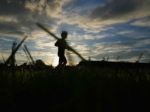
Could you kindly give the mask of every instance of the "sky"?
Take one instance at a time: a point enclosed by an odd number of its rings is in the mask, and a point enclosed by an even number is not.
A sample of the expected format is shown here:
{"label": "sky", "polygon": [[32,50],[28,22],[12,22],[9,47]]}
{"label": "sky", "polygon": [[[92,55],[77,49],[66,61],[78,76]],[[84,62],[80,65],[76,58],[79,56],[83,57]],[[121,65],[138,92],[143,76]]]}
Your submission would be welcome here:
{"label": "sky", "polygon": [[[12,44],[15,40],[18,44],[24,36],[28,35],[27,39],[24,43],[28,48],[33,56],[34,60],[41,59],[47,64],[51,65],[56,66],[58,62],[57,51],[57,47],[54,46],[56,40],[41,29],[34,23],[38,22],[42,24],[52,32],[60,38],[61,31],[68,31],[68,36],[67,40],[68,44],[78,51],[84,58],[99,61],[107,58],[111,61],[122,61],[135,62],[141,54],[143,54],[142,59],[141,57],[140,62],[150,62],[150,6],[150,0],[0,0],[0,62],[3,62],[3,59],[7,59],[11,52]],[[16,54],[16,60],[17,64],[21,64],[29,61],[28,60],[23,50],[23,45]],[[81,61],[79,57],[74,54],[70,52],[66,54],[70,54],[75,64],[79,63]]]}

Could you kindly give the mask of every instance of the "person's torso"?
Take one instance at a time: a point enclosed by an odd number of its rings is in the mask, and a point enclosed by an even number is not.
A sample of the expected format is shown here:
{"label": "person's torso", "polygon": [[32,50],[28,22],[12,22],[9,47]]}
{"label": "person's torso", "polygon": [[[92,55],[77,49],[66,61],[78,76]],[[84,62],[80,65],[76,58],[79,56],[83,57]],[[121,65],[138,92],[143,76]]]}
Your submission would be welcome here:
{"label": "person's torso", "polygon": [[60,56],[64,56],[66,47],[66,41],[64,40],[60,40],[62,39],[58,40],[57,44],[58,48],[58,55]]}

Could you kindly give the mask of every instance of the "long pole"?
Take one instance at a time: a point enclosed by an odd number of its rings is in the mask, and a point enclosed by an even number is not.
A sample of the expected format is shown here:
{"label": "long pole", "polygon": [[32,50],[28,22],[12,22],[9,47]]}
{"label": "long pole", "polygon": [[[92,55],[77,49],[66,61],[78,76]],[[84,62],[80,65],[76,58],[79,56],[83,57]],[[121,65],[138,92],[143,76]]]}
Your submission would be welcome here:
{"label": "long pole", "polygon": [[[57,40],[59,39],[56,35],[51,32],[41,24],[40,23],[36,23],[37,25],[38,26],[49,34]],[[74,49],[67,44],[67,48],[78,56],[81,60],[86,61],[86,59],[85,58],[80,55],[82,54],[80,54]]]}
{"label": "long pole", "polygon": [[23,50],[26,56],[29,63],[30,63],[30,59],[24,47]]}
{"label": "long pole", "polygon": [[35,63],[32,56],[31,55],[31,54],[28,49],[26,45],[24,45],[24,47],[30,58],[32,62],[32,64],[36,64]]}

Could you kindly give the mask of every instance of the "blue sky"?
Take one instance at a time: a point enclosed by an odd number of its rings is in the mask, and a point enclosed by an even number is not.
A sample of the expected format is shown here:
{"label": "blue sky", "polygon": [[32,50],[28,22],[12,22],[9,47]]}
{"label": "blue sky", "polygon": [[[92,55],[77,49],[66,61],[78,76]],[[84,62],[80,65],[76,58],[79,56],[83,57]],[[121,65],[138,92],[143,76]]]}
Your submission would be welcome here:
{"label": "blue sky", "polygon": [[[32,55],[35,60],[41,59],[47,64],[57,65],[58,60],[57,53],[57,49],[54,45],[55,41],[52,37],[36,26],[35,22],[40,22],[52,32],[56,34],[59,38],[62,30],[66,30],[69,34],[67,40],[70,45],[78,51],[81,55],[87,59],[90,57],[93,60],[101,60],[105,57],[109,57],[109,61],[126,61],[135,62],[140,54],[143,53],[143,58],[139,61],[144,62],[150,62],[150,14],[149,10],[150,0],[20,0],[20,2],[17,0],[1,0],[0,3],[0,52],[1,54],[0,59],[2,63],[2,55],[6,60],[10,54],[11,50],[11,46],[13,41],[19,42],[23,38],[24,34],[29,36],[25,43],[28,47]],[[17,53],[16,56],[17,63],[20,64],[27,62],[27,58],[21,47]],[[71,53],[70,54],[74,60],[74,63],[77,64],[80,60],[75,54]]]}

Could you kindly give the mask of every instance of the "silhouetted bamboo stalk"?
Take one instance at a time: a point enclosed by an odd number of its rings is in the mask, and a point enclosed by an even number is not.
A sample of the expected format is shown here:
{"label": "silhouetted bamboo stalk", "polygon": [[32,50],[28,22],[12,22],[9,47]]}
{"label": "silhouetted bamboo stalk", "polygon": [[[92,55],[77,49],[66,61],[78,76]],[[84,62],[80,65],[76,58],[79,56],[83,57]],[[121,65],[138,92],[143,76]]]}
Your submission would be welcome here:
{"label": "silhouetted bamboo stalk", "polygon": [[18,50],[22,44],[27,38],[27,36],[25,36],[22,40],[12,52],[10,56],[8,58],[5,63],[5,65],[7,65],[13,57]]}
{"label": "silhouetted bamboo stalk", "polygon": [[3,63],[4,62],[5,63],[6,62],[2,54]]}
{"label": "silhouetted bamboo stalk", "polygon": [[138,57],[138,59],[134,62],[139,63],[139,61],[140,61],[144,54],[145,53],[141,53]]}
{"label": "silhouetted bamboo stalk", "polygon": [[29,63],[30,63],[30,59],[24,47],[23,50],[26,56]]}
{"label": "silhouetted bamboo stalk", "polygon": [[26,45],[24,45],[24,47],[31,60],[33,65],[35,64],[35,60],[34,62],[32,55],[31,57],[31,54],[28,49]]}

